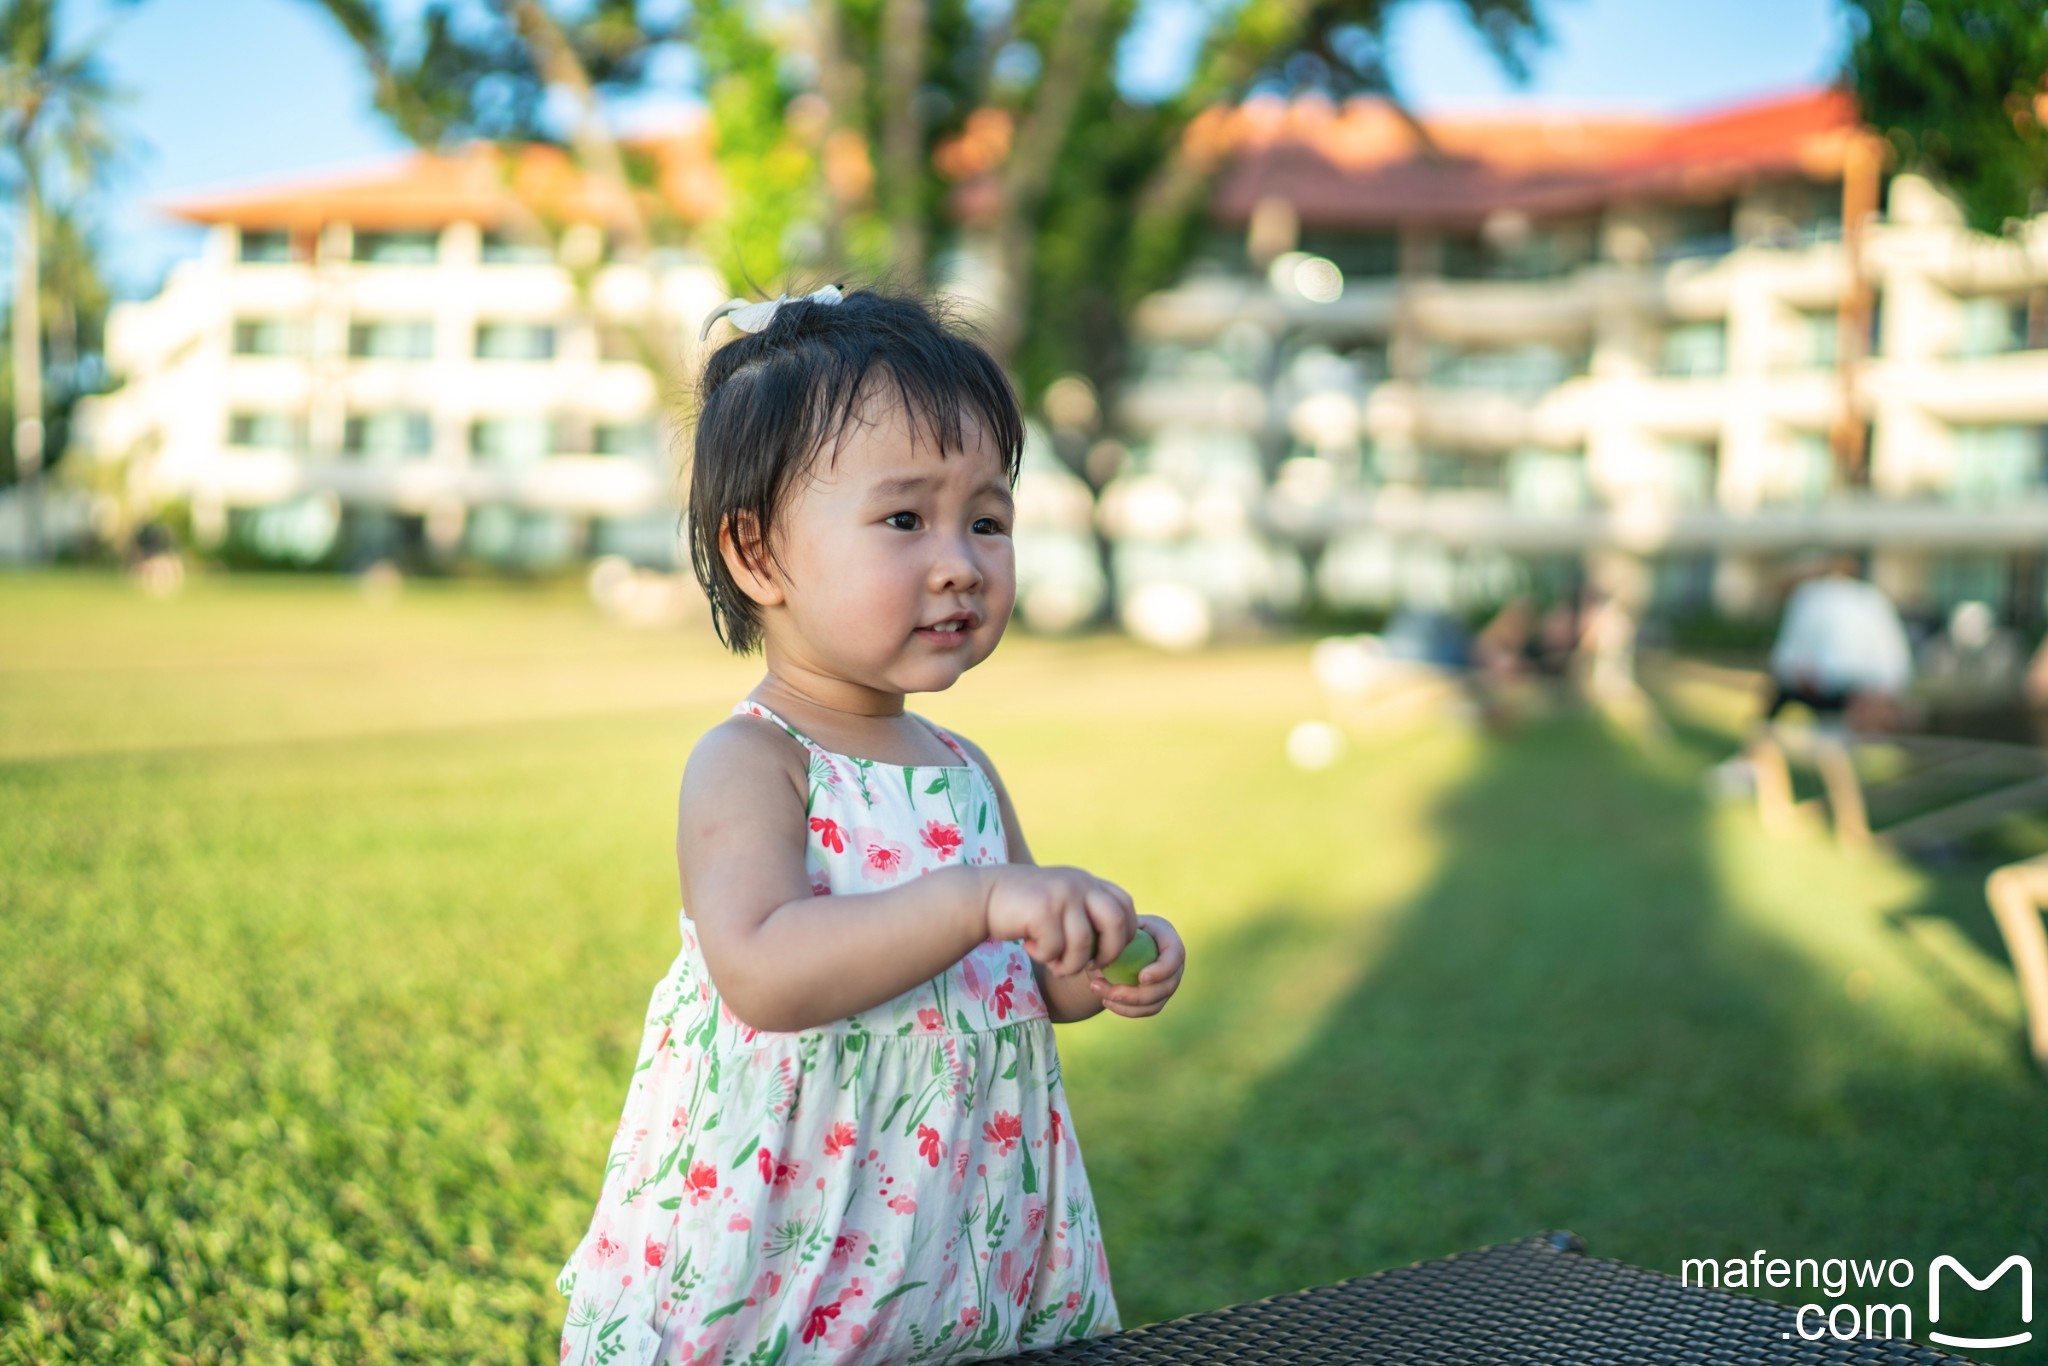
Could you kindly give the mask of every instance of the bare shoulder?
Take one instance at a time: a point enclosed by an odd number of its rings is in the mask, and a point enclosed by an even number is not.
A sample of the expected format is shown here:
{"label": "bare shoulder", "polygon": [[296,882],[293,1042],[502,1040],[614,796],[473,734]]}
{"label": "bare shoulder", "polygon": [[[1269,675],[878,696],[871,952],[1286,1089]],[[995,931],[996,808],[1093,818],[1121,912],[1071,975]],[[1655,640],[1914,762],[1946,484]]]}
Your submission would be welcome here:
{"label": "bare shoulder", "polygon": [[686,813],[695,798],[722,805],[729,804],[735,796],[769,796],[781,792],[803,793],[807,767],[804,749],[790,736],[770,721],[742,713],[731,716],[705,733],[694,746],[684,769],[681,799]]}
{"label": "bare shoulder", "polygon": [[768,910],[803,893],[809,887],[804,868],[806,758],[804,749],[771,722],[736,714],[705,733],[694,747],[685,768],[678,801],[676,856],[682,902],[704,932],[715,934],[733,923],[756,923]]}

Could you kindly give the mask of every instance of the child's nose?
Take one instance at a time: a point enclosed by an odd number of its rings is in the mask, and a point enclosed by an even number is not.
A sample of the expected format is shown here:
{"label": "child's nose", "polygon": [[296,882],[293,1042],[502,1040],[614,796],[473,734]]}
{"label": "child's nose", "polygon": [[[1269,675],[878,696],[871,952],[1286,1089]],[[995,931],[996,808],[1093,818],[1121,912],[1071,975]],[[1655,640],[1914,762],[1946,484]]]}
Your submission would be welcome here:
{"label": "child's nose", "polygon": [[934,582],[939,589],[959,591],[979,588],[985,579],[985,572],[971,547],[959,541],[948,541],[933,567]]}

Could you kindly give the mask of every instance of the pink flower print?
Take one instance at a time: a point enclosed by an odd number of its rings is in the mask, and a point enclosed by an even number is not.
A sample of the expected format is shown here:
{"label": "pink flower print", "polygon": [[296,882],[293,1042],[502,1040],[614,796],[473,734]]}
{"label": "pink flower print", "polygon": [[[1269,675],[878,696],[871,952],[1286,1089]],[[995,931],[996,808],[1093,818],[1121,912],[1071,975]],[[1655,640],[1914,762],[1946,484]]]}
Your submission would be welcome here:
{"label": "pink flower print", "polygon": [[802,1335],[802,1341],[807,1344],[825,1335],[831,1320],[836,1319],[841,1311],[839,1303],[835,1301],[825,1305],[813,1307],[806,1320]]}
{"label": "pink flower print", "polygon": [[1036,1235],[1043,1224],[1046,1211],[1046,1202],[1042,1197],[1030,1196],[1025,1201],[1025,1235],[1027,1239]]}
{"label": "pink flower print", "polygon": [[929,1126],[920,1124],[917,1130],[919,1142],[919,1155],[925,1158],[931,1167],[937,1168],[946,1153],[946,1147],[937,1131]]}
{"label": "pink flower print", "polygon": [[1032,1282],[1035,1276],[1036,1265],[1026,1267],[1021,1276],[1015,1294],[1015,1300],[1018,1306],[1022,1307],[1027,1301],[1030,1294]]}
{"label": "pink flower print", "polygon": [[997,1282],[1000,1289],[1005,1292],[1013,1292],[1017,1285],[1021,1264],[1015,1249],[1007,1249],[1001,1255],[998,1272]]}
{"label": "pink flower print", "polygon": [[[867,1339],[867,1325],[844,1319],[829,1327],[825,1335],[825,1340],[828,1345],[837,1348],[842,1348],[858,1346]],[[837,1304],[844,1305],[848,1302],[843,1297]]]}
{"label": "pink flower print", "polygon": [[1070,1314],[1079,1309],[1081,1302],[1081,1296],[1079,1291],[1072,1291],[1068,1295],[1064,1304],[1065,1310]]}
{"label": "pink flower print", "polygon": [[1014,1007],[1013,1000],[1014,982],[1007,978],[995,987],[991,1000],[997,1019],[1005,1019]]}
{"label": "pink flower print", "polygon": [[845,834],[834,820],[824,817],[812,817],[809,822],[809,827],[812,832],[818,835],[820,844],[831,852],[838,853],[844,852],[846,845]]}
{"label": "pink flower print", "polygon": [[814,877],[811,882],[811,890],[814,897],[819,897],[831,895],[831,887],[828,879]]}
{"label": "pink flower print", "polygon": [[650,1238],[646,1242],[644,1253],[644,1259],[648,1268],[659,1268],[664,1262],[666,1254],[666,1246],[657,1243]]}
{"label": "pink flower print", "polygon": [[830,1256],[830,1264],[843,1267],[863,1257],[868,1238],[864,1233],[856,1229],[850,1229],[836,1237]]}
{"label": "pink flower print", "polygon": [[970,1331],[979,1325],[981,1316],[979,1308],[971,1306],[961,1309],[960,1319],[963,1329]]}
{"label": "pink flower print", "polygon": [[948,1182],[949,1194],[958,1195],[964,1186],[969,1158],[968,1150],[963,1148],[956,1154],[951,1175]]}
{"label": "pink flower print", "polygon": [[602,1270],[617,1266],[623,1258],[625,1249],[623,1243],[614,1236],[610,1228],[606,1226],[600,1229],[596,1237],[592,1242],[586,1255],[586,1262],[592,1268]]}
{"label": "pink flower print", "polygon": [[870,882],[889,882],[895,880],[906,867],[909,852],[902,844],[888,840],[881,831],[856,830],[854,834],[862,850],[864,874]]}
{"label": "pink flower print", "polygon": [[751,1221],[745,1214],[735,1213],[728,1222],[728,1231],[747,1231],[751,1229]]}
{"label": "pink flower print", "polygon": [[669,1125],[669,1129],[671,1137],[679,1135],[686,1126],[688,1121],[687,1108],[678,1104],[674,1111]]}
{"label": "pink flower print", "polygon": [[934,820],[927,823],[921,833],[922,842],[936,853],[941,863],[949,861],[962,845],[962,838],[959,826]]}
{"label": "pink flower print", "polygon": [[854,1145],[858,1137],[857,1131],[853,1125],[847,1122],[836,1123],[827,1135],[824,1145],[824,1151],[827,1157],[837,1157]]}
{"label": "pink flower print", "polygon": [[977,959],[976,953],[971,953],[961,960],[959,965],[964,985],[970,994],[979,1000],[987,1000],[989,993],[989,981]]}
{"label": "pink flower print", "polygon": [[781,1290],[784,1278],[781,1273],[770,1270],[762,1273],[757,1279],[748,1298],[748,1303],[753,1304],[765,1299],[773,1299]]}
{"label": "pink flower print", "polygon": [[798,1162],[782,1162],[774,1158],[766,1147],[757,1150],[757,1166],[764,1182],[782,1190],[787,1190],[802,1179],[802,1164]]}
{"label": "pink flower print", "polygon": [[716,1194],[718,1187],[718,1175],[714,1165],[700,1162],[692,1165],[685,1182],[685,1188],[689,1195],[690,1203],[694,1206]]}
{"label": "pink flower print", "polygon": [[906,1215],[916,1213],[917,1205],[914,1199],[907,1194],[895,1197],[888,1202],[889,1208],[899,1214]]}
{"label": "pink flower print", "polygon": [[937,1009],[928,1007],[917,1010],[917,1023],[921,1031],[933,1033],[940,1032],[944,1027],[943,1017]]}
{"label": "pink flower print", "polygon": [[1056,1146],[1061,1140],[1063,1129],[1063,1122],[1060,1112],[1056,1109],[1052,1109],[1050,1113],[1051,1117],[1050,1130],[1051,1140]]}
{"label": "pink flower print", "polygon": [[994,1119],[984,1124],[983,1138],[989,1143],[995,1145],[1000,1155],[1007,1155],[1015,1149],[1022,1134],[1021,1120],[1018,1115],[1004,1111],[998,1111]]}

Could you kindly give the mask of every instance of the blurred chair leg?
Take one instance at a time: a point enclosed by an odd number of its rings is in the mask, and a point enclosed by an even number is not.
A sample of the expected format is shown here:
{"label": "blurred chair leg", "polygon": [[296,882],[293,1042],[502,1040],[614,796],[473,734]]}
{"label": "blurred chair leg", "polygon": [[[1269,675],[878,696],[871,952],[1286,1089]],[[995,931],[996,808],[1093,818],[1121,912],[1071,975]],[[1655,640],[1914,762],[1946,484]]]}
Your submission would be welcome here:
{"label": "blurred chair leg", "polygon": [[1848,745],[1841,741],[1829,738],[1816,740],[1815,761],[1823,781],[1838,842],[1845,847],[1859,847],[1869,843],[1871,835],[1864,796]]}
{"label": "blurred chair leg", "polygon": [[2043,906],[2048,904],[2048,856],[2009,865],[1994,871],[1987,880],[1986,893],[2020,985],[2032,1056],[2044,1075],[2048,1075],[2048,928],[2044,928]]}
{"label": "blurred chair leg", "polygon": [[1778,838],[1790,833],[1793,823],[1793,791],[1788,762],[1782,745],[1766,731],[1755,736],[1745,753],[1754,771],[1759,821],[1766,834]]}

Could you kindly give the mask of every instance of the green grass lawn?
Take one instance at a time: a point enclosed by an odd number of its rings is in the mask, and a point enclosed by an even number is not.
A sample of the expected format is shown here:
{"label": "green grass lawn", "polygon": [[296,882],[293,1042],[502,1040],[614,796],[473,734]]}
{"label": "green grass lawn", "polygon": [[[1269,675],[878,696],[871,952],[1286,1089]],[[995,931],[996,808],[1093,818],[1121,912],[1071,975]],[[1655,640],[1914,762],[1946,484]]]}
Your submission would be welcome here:
{"label": "green grass lawn", "polygon": [[[0,1361],[553,1361],[561,1310],[551,1279],[588,1218],[649,992],[676,951],[673,794],[688,748],[759,676],[697,631],[641,633],[606,625],[570,590],[420,583],[379,604],[339,581],[230,579],[152,603],[111,577],[0,577]],[[1449,723],[1358,743],[1334,769],[1303,775],[1283,761],[1287,729],[1321,712],[1302,641],[1244,645],[1179,659],[1110,639],[1051,644],[1017,637],[957,690],[912,705],[978,739],[1002,767],[1038,856],[1096,869],[1181,926],[1192,948],[1186,988],[1162,1018],[1063,1027],[1067,1083],[1105,1219],[1124,1320],[1133,1325],[1563,1226],[1601,1254],[1676,1273],[1682,1257],[1961,1258],[1981,1272],[2014,1251],[2048,1269],[2048,1088],[2025,1060],[2018,999],[1971,863],[1933,871],[1807,839],[1767,844],[1747,810],[1707,805],[1697,776],[1727,751],[1734,702],[1702,694],[1667,698],[1681,740],[1652,755],[1569,718],[1488,740]],[[2010,1304],[1948,1311],[1943,1329],[2009,1331]]]}

